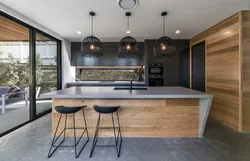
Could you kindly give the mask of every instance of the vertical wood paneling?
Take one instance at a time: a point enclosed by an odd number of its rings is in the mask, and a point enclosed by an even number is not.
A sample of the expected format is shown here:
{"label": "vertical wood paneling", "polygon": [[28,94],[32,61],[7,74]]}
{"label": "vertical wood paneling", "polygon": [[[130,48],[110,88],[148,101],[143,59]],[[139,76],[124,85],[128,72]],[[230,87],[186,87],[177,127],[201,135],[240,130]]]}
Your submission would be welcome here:
{"label": "vertical wood paneling", "polygon": [[241,72],[240,63],[241,58],[240,55],[240,40],[240,30],[239,19],[240,21],[239,13],[237,13],[232,16],[218,24],[200,34],[196,36],[190,40],[191,47],[196,44],[200,42],[205,40],[206,44],[206,92],[214,95],[210,113],[210,117],[214,118],[228,124],[234,128],[239,130],[240,118],[239,119],[240,98],[239,100],[240,92],[240,70]]}
{"label": "vertical wood paneling", "polygon": [[250,11],[242,11],[242,55],[242,108],[242,131],[250,131]]}

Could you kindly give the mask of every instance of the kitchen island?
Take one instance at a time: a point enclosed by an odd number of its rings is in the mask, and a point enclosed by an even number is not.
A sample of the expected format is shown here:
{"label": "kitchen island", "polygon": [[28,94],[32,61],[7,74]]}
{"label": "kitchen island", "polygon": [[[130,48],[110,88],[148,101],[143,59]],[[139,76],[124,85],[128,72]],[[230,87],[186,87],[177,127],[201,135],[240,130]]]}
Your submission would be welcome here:
{"label": "kitchen island", "polygon": [[[55,106],[79,106],[87,105],[85,112],[90,136],[93,136],[98,115],[93,109],[93,105],[112,106],[117,105],[121,105],[119,112],[122,133],[124,137],[202,137],[203,135],[213,96],[205,93],[181,87],[146,87],[148,90],[114,90],[114,87],[73,87],[69,88],[44,94],[41,95],[41,98],[52,98],[52,133],[54,132],[59,116],[59,115],[54,109]],[[113,136],[112,129],[107,128],[112,125],[110,119],[111,115],[103,115],[100,126],[107,129],[100,131],[100,136]],[[81,111],[76,114],[76,125],[82,127],[84,124]],[[67,126],[72,126],[72,116],[68,115]],[[68,130],[66,135],[73,136],[73,130]],[[63,117],[59,129],[64,126],[64,119]],[[80,135],[80,131],[76,133]]]}

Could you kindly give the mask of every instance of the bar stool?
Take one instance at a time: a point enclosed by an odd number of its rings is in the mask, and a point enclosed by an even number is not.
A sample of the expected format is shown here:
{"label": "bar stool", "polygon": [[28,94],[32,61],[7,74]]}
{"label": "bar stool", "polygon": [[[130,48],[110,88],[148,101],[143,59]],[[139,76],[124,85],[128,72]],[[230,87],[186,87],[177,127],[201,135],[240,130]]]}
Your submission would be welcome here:
{"label": "bar stool", "polygon": [[[120,154],[122,142],[122,137],[120,128],[120,124],[118,114],[118,108],[119,110],[120,106],[94,106],[94,110],[99,113],[98,119],[95,132],[93,141],[91,149],[90,156],[89,156],[91,159],[95,147],[116,147],[117,155],[118,159],[120,156]],[[112,118],[113,129],[114,133],[115,144],[113,145],[96,145],[96,144],[98,140],[98,135],[99,129],[103,129],[100,127],[99,128],[100,122],[101,114],[111,114]],[[115,127],[114,120],[113,112],[114,113],[116,113],[117,119],[117,121],[118,127]],[[116,129],[118,129],[118,134],[116,134]]]}
{"label": "bar stool", "polygon": [[[60,106],[56,106],[55,109],[59,114],[60,112],[60,117],[58,121],[57,125],[53,138],[50,149],[48,154],[48,158],[52,156],[52,154],[56,151],[58,147],[74,147],[75,149],[75,158],[78,158],[80,154],[88,142],[89,141],[89,137],[88,133],[86,120],[84,110],[85,107],[87,107],[87,106],[71,107]],[[79,128],[75,127],[75,113],[79,111],[82,110],[85,126],[84,128]],[[65,137],[66,131],[66,129],[73,129],[74,131],[74,145],[61,145],[65,140],[68,137]],[[87,138],[87,139],[80,151],[77,154],[77,146],[85,132],[86,132]],[[56,139],[56,136],[61,119],[62,115],[65,115],[65,119],[64,128],[61,132]],[[73,116],[73,127],[67,127],[67,118],[68,114],[72,114]],[[78,141],[76,141],[76,129],[84,129],[84,130],[80,137]],[[63,139],[58,145],[54,145],[62,134],[63,133],[64,133]],[[51,152],[53,146],[54,147],[56,148]]]}

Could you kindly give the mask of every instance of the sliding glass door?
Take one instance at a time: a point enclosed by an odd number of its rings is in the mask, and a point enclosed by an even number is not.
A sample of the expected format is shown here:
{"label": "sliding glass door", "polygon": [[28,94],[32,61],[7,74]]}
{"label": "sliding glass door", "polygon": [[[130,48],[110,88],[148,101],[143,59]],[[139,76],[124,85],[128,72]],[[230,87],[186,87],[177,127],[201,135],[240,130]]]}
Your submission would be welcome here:
{"label": "sliding glass door", "polygon": [[58,81],[57,83],[58,77],[57,72],[58,74],[57,67],[58,63],[57,62],[58,55],[57,54],[58,44],[56,40],[43,34],[39,32],[36,32],[36,48],[35,46],[36,54],[36,114],[39,114],[49,109],[51,109],[52,103],[51,104],[51,99],[44,99],[40,98],[40,95],[44,93],[51,92],[57,90],[58,86]]}
{"label": "sliding glass door", "polygon": [[0,137],[30,122],[50,112],[52,104],[50,99],[41,99],[40,95],[44,93],[53,91],[61,88],[61,41],[5,13],[0,10],[0,123]]}
{"label": "sliding glass door", "polygon": [[30,53],[29,49],[30,45],[30,41],[29,28],[24,26],[9,19],[5,17],[0,15],[0,134],[5,132],[22,124],[29,121],[30,119],[29,113],[30,109],[29,96],[30,68]]}

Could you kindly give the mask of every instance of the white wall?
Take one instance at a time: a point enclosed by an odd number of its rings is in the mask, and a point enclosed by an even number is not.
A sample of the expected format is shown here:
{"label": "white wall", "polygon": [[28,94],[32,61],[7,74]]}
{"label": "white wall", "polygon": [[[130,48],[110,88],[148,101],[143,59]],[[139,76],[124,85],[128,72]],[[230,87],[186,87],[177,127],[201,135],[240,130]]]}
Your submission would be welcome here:
{"label": "white wall", "polygon": [[62,39],[59,35],[43,26],[40,24],[32,20],[16,11],[15,11],[12,9],[6,6],[1,3],[0,4],[0,10],[1,10],[6,13],[26,23],[42,31],[47,33],[52,36],[58,39],[62,40]]}
{"label": "white wall", "polygon": [[71,43],[69,41],[65,40],[63,40],[62,43],[62,88],[65,88],[66,83],[68,82],[72,82],[72,79],[75,78],[75,67],[70,66],[71,54]]}
{"label": "white wall", "polygon": [[70,66],[71,49],[71,45],[70,42],[64,39],[58,34],[50,30],[38,23],[19,13],[4,5],[0,3],[0,10],[22,21],[44,32],[60,40],[62,40],[62,87],[64,88],[66,83],[69,81],[72,81],[72,78],[75,77],[75,68]]}

